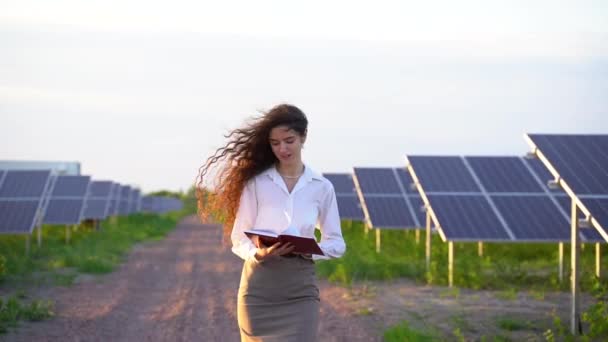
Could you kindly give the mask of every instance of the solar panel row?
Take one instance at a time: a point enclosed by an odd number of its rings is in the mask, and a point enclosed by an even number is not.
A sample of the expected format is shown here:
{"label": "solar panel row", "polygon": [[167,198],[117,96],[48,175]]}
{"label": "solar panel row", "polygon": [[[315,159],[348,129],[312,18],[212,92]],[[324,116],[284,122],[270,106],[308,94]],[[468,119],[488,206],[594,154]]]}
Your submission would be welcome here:
{"label": "solar panel row", "polygon": [[[567,213],[561,209],[557,196],[539,179],[546,178],[546,174],[537,175],[533,172],[539,168],[532,161],[517,157],[466,157],[444,156],[407,156],[411,171],[415,174],[438,222],[445,239],[455,241],[569,241],[570,227]],[[598,236],[588,231],[581,233],[586,241],[596,241]]]}
{"label": "solar panel row", "polygon": [[375,228],[406,229],[421,228],[423,220],[419,205],[421,201],[419,196],[408,190],[408,186],[411,182],[411,178],[403,169],[397,168],[374,168],[354,167],[354,176],[359,193],[359,200],[364,208],[364,212],[369,225]]}
{"label": "solar panel row", "polygon": [[322,175],[329,180],[334,187],[340,215],[341,219],[356,220],[363,220],[364,216],[360,206],[353,180],[351,175],[343,173],[326,173]]}
{"label": "solar panel row", "polygon": [[[35,226],[42,224],[62,224],[66,225],[77,224],[86,219],[104,219],[109,216],[120,214],[128,214],[141,211],[141,194],[140,190],[108,181],[97,181],[91,182],[90,176],[52,175],[50,170],[0,170],[0,233],[18,234],[31,233]],[[163,212],[181,209],[181,201],[173,199],[165,203],[161,197],[159,210]],[[121,213],[117,209],[117,203],[124,209]],[[121,191],[126,197],[121,197]]]}

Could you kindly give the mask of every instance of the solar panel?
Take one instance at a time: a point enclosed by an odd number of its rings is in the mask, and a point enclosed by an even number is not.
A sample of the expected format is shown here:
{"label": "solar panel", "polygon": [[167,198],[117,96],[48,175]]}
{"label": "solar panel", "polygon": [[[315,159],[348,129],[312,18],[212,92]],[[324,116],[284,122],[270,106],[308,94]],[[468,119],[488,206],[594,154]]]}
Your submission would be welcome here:
{"label": "solar panel", "polygon": [[31,233],[36,223],[37,214],[40,203],[34,200],[24,201],[14,201],[0,200],[0,234],[20,234]]}
{"label": "solar panel", "polygon": [[127,185],[123,185],[125,186],[121,186],[120,193],[120,200],[118,203],[118,214],[121,215],[128,215],[129,213],[131,197],[131,187]]}
{"label": "solar panel", "polygon": [[48,191],[50,186],[51,174],[50,170],[11,170],[0,173],[0,233],[7,234],[29,234],[38,223],[43,203],[43,198]]}
{"label": "solar panel", "polygon": [[568,184],[576,195],[590,194],[601,195],[608,195],[608,149],[608,135],[551,135],[529,134],[528,136],[533,143],[549,161],[551,165]]}
{"label": "solar panel", "polygon": [[[407,189],[411,182],[407,175],[403,174],[404,170],[400,168],[368,168],[356,167],[354,170],[354,176],[359,192],[359,199],[364,207],[364,211],[368,224],[374,228],[407,229],[413,229],[422,228],[424,221],[420,221],[415,205],[412,200],[416,201],[418,195],[409,195]],[[404,182],[410,182],[405,185]]]}
{"label": "solar panel", "polygon": [[340,217],[343,219],[361,221],[365,218],[364,217],[360,204],[358,197],[355,195],[337,195],[336,198],[338,206]]}
{"label": "solar panel", "polygon": [[114,187],[114,183],[110,181],[94,181],[90,183],[89,194],[86,200],[86,205],[83,218],[101,220],[106,218],[108,214],[113,187]]}
{"label": "solar panel", "polygon": [[142,199],[142,211],[149,212],[158,213],[160,214],[172,211],[180,210],[183,208],[183,204],[181,200],[174,198],[158,196],[143,196]]}
{"label": "solar panel", "polygon": [[553,187],[549,187],[548,184],[551,181],[555,179],[539,159],[535,158],[525,158],[524,160],[527,165],[532,169],[533,175],[534,173],[542,184],[544,190],[557,194],[562,194],[567,196],[562,189]]}
{"label": "solar panel", "polygon": [[352,175],[344,173],[324,173],[323,176],[329,180],[334,187],[339,210],[340,217],[343,219],[356,220],[362,221],[364,218],[363,212],[361,208],[352,177]]}
{"label": "solar panel", "polygon": [[608,152],[608,135],[550,135],[528,134],[527,137],[530,144],[535,150],[540,159],[555,179],[559,179],[564,188],[574,197],[582,211],[587,215],[592,215],[592,223],[605,240],[608,241],[608,217],[605,212],[605,202],[608,197]]}
{"label": "solar panel", "polygon": [[[598,198],[582,197],[581,200],[597,221],[601,223],[604,222],[608,222],[608,198]],[[598,230],[588,227],[590,228],[581,228],[580,230],[587,239],[587,240],[598,241],[604,241]]]}
{"label": "solar panel", "polygon": [[92,198],[105,198],[109,196],[112,190],[113,185],[114,183],[110,181],[92,181],[90,185],[89,193],[89,197]]}
{"label": "solar panel", "polygon": [[[586,227],[578,229],[586,242],[600,242],[605,241],[597,230],[591,227]],[[555,197],[561,209],[563,214],[570,220],[572,200],[563,192],[556,196]],[[585,219],[584,214],[579,211],[579,219]]]}
{"label": "solar panel", "polygon": [[402,194],[401,190],[400,190],[392,168],[369,168],[357,167],[354,172],[359,186],[363,194]]}
{"label": "solar panel", "polygon": [[[560,242],[569,240],[570,228],[567,211],[562,208],[557,193],[552,193],[541,179],[546,177],[533,164],[523,158],[510,156],[496,157],[430,157],[408,156],[411,171],[415,173],[447,240],[492,241],[551,241]],[[420,170],[431,170],[432,176],[424,175]],[[589,241],[594,236],[582,234],[583,238]],[[444,168],[450,168],[461,170],[457,172],[449,172]],[[432,190],[426,190],[428,181]],[[461,184],[456,187],[449,183]],[[468,173],[462,172],[464,166]]]}
{"label": "solar panel", "polygon": [[433,157],[435,156],[408,156],[409,162],[416,165],[416,172],[421,183],[425,185],[425,191],[434,192],[480,192],[480,189],[473,178],[469,170],[461,157],[451,156]]}
{"label": "solar panel", "polygon": [[[423,200],[422,199],[419,195],[408,195],[410,202],[411,202],[412,208],[417,219],[417,224],[418,224],[423,227],[425,226],[426,218],[426,212]],[[417,190],[412,190],[415,191]]]}
{"label": "solar panel", "polygon": [[516,240],[527,241],[567,241],[570,236],[570,228],[567,220],[562,214],[558,206],[547,196],[492,196],[492,200],[507,223]]}
{"label": "solar panel", "polygon": [[404,197],[366,197],[365,203],[370,216],[371,223],[373,227],[390,228],[395,228],[395,229],[411,227],[411,228],[418,227],[407,207]]}
{"label": "solar panel", "polygon": [[156,212],[156,197],[152,196],[143,196],[142,199],[142,211],[145,212]]}
{"label": "solar panel", "polygon": [[118,211],[120,199],[120,194],[122,187],[119,183],[114,183],[110,197],[110,202],[108,210],[108,216],[114,216],[118,215]]}
{"label": "solar panel", "polygon": [[541,186],[534,178],[530,176],[530,172],[522,159],[517,157],[493,157],[489,158],[483,157],[466,157],[466,160],[469,164],[487,192],[510,192],[533,193],[544,193],[544,189]]}
{"label": "solar panel", "polygon": [[448,240],[457,241],[457,240],[470,241],[505,241],[510,240],[510,237],[505,229],[503,228],[499,219],[492,209],[485,196],[480,195],[428,195],[431,206],[439,221],[441,228]]}
{"label": "solar panel", "polygon": [[83,176],[62,175],[55,177],[54,185],[52,189],[50,198],[46,207],[44,215],[43,223],[48,224],[64,224],[66,225],[77,224],[81,222],[87,193],[90,182],[90,176]]}
{"label": "solar panel", "polygon": [[84,203],[84,199],[59,199],[55,198],[50,200],[46,209],[43,222],[45,224],[77,224],[81,222],[82,212]]}
{"label": "solar panel", "polygon": [[346,173],[323,173],[323,176],[331,182],[334,188],[335,194],[356,194],[356,190],[351,175]]}
{"label": "solar panel", "polygon": [[141,193],[139,189],[132,189],[131,192],[130,196],[129,209],[129,213],[135,213],[139,211],[141,197]]}
{"label": "solar panel", "polygon": [[86,194],[90,181],[90,176],[62,176],[57,176],[51,195],[53,197],[82,197]]}
{"label": "solar panel", "polygon": [[10,170],[6,172],[2,186],[0,189],[0,198],[12,198],[35,197],[41,197],[43,194],[48,184],[50,174],[50,170]]}

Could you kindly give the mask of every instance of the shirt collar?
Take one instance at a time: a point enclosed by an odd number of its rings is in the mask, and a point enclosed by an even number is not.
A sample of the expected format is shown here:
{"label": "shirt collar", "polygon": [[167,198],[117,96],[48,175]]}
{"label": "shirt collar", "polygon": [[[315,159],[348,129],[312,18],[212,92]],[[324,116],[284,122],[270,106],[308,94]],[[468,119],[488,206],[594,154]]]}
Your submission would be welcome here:
{"label": "shirt collar", "polygon": [[[311,182],[314,179],[318,180],[322,180],[322,176],[311,168],[309,166],[305,165],[305,167],[304,172],[302,176],[307,182]],[[282,183],[281,175],[278,172],[275,166],[273,165],[262,173],[263,174],[271,178],[273,181]]]}

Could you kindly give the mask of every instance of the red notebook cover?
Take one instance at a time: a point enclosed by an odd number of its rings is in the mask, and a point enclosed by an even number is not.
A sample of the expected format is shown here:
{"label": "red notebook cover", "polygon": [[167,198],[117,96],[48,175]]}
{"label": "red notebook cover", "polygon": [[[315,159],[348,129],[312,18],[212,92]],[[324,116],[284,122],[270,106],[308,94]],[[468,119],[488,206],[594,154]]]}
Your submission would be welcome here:
{"label": "red notebook cover", "polygon": [[284,243],[289,242],[293,244],[295,248],[293,252],[298,253],[307,254],[311,254],[324,255],[324,254],[317,243],[315,239],[311,238],[302,237],[291,235],[278,235],[274,233],[266,231],[254,230],[249,230],[244,232],[249,238],[254,236],[258,236],[261,242],[266,246],[270,246],[278,242]]}

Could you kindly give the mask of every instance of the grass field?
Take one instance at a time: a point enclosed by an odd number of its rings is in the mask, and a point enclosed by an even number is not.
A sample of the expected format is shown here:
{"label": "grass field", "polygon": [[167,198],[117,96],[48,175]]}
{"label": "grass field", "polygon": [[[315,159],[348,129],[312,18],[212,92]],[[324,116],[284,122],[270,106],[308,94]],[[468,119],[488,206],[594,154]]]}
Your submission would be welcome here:
{"label": "grass field", "polygon": [[[416,244],[414,231],[385,230],[381,231],[381,253],[375,251],[375,231],[370,231],[366,236],[362,223],[357,222],[343,224],[343,233],[348,248],[343,258],[320,263],[316,266],[318,273],[327,279],[347,285],[356,280],[387,280],[403,277],[414,279],[422,283],[437,285],[448,285],[448,246],[435,233],[432,238],[432,250],[430,271],[426,272],[425,261],[424,232],[421,233],[420,243]],[[454,249],[454,286],[475,289],[489,289],[509,291],[514,290],[530,290],[540,292],[547,290],[569,290],[569,243],[564,246],[564,281],[560,282],[558,272],[558,244],[544,244],[488,243],[484,244],[483,257],[478,255],[477,243],[456,243]],[[581,285],[583,290],[590,291],[599,281],[595,276],[595,250],[593,245],[587,245],[581,253]],[[606,282],[608,248],[604,247],[602,252],[603,272],[602,282]]]}
{"label": "grass field", "polygon": [[67,285],[79,273],[104,273],[111,272],[122,260],[133,244],[147,240],[157,240],[162,238],[173,228],[180,217],[179,213],[173,213],[165,215],[138,214],[102,221],[98,232],[94,228],[81,225],[76,231],[72,231],[69,244],[65,240],[65,226],[43,226],[41,247],[37,246],[35,236],[32,236],[30,254],[26,258],[25,241],[25,236],[0,236],[0,252],[4,260],[4,272],[2,276],[3,281],[13,281],[35,283],[52,281],[61,285]]}

